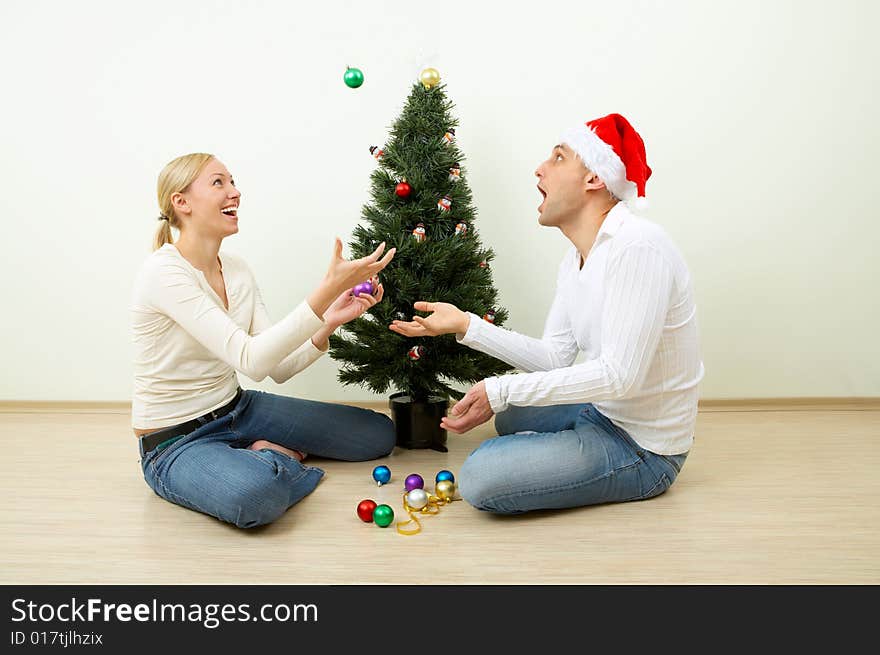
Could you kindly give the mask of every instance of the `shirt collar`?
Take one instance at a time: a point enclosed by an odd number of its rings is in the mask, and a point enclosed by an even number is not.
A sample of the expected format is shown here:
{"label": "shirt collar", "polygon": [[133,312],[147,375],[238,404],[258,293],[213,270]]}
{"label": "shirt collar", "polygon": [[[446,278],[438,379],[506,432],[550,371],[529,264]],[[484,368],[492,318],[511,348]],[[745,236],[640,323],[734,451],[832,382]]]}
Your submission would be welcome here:
{"label": "shirt collar", "polygon": [[[628,213],[628,210],[623,202],[618,202],[609,212],[606,216],[597,234],[590,251],[584,259],[590,255],[605,239],[613,237],[618,231],[622,225],[625,218]],[[576,255],[576,260],[580,268],[581,265],[581,255],[575,247]]]}
{"label": "shirt collar", "polygon": [[624,202],[621,201],[615,204],[606,217],[601,226],[596,238],[597,242],[606,237],[613,237],[617,232],[621,226],[628,212],[628,210]]}

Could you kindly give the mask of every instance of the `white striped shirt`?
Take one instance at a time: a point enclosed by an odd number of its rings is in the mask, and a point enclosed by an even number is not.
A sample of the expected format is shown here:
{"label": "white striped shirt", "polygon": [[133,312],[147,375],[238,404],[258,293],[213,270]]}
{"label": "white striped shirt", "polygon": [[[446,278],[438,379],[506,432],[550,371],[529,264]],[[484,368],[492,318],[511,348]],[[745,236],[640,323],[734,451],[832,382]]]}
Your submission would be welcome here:
{"label": "white striped shirt", "polygon": [[[581,268],[581,257],[575,246],[567,253],[559,268],[556,294],[540,340],[499,328],[471,314],[469,329],[459,342],[496,357],[525,372],[486,379],[486,390],[492,410],[499,414],[510,405],[525,406],[590,403],[650,452],[666,455],[688,452],[694,440],[699,384],[704,372],[699,352],[695,302],[691,277],[681,254],[660,226],[632,214],[621,201],[608,213]],[[585,361],[575,364],[579,351],[584,353]]]}

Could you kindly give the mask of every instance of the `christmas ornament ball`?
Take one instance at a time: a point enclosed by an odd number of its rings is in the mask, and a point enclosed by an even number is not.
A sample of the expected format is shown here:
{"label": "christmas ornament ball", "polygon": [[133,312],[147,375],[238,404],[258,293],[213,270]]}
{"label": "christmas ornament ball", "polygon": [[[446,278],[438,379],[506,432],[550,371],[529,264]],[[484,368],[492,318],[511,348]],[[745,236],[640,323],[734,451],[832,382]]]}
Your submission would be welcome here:
{"label": "christmas ornament ball", "polygon": [[388,504],[381,504],[376,507],[373,512],[373,521],[380,527],[384,528],[389,526],[394,520],[394,511]]}
{"label": "christmas ornament ball", "polygon": [[435,494],[442,500],[452,500],[455,493],[455,483],[449,480],[443,480],[436,483],[435,488]]}
{"label": "christmas ornament ball", "polygon": [[357,507],[357,514],[362,521],[369,523],[373,521],[373,512],[377,506],[376,502],[370,499],[365,499],[360,502]]}
{"label": "christmas ornament ball", "polygon": [[427,492],[420,488],[409,490],[406,496],[406,503],[415,510],[421,510],[427,505],[429,498]]}
{"label": "christmas ornament ball", "polygon": [[404,180],[396,185],[395,189],[395,193],[398,197],[406,199],[410,195],[411,191],[411,187],[408,182]]}
{"label": "christmas ornament ball", "polygon": [[374,468],[372,475],[373,479],[380,485],[387,483],[391,478],[391,471],[387,466],[381,465]]}
{"label": "christmas ornament ball", "polygon": [[441,79],[439,71],[432,67],[428,67],[421,72],[420,77],[420,81],[426,90],[431,88],[439,84]]}
{"label": "christmas ornament ball", "polygon": [[455,478],[452,472],[448,470],[441,470],[436,474],[435,481],[440,482],[445,480],[447,481],[454,482]]}
{"label": "christmas ornament ball", "polygon": [[348,67],[344,75],[344,81],[347,86],[351,88],[357,88],[363,84],[364,80],[364,76],[361,70],[357,68]]}
{"label": "christmas ornament ball", "polygon": [[424,486],[424,481],[422,477],[418,474],[410,474],[405,480],[405,487],[408,492],[414,489],[422,489]]}
{"label": "christmas ornament ball", "polygon": [[360,294],[371,295],[375,292],[373,285],[371,281],[366,281],[368,282],[361,283],[352,288],[352,294],[357,298]]}

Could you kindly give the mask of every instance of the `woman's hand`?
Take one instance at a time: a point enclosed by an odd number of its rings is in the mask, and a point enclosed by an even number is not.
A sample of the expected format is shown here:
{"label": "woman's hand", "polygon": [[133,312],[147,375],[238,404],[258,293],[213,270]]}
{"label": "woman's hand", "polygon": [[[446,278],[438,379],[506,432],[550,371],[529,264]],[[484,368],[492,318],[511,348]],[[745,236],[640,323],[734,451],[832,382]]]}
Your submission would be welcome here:
{"label": "woman's hand", "polygon": [[470,319],[469,315],[450,303],[438,302],[434,303],[419,301],[414,304],[414,308],[418,311],[427,312],[433,312],[427,317],[414,316],[411,322],[395,320],[388,328],[399,334],[410,337],[436,336],[453,333],[462,334],[466,333],[469,326]]}
{"label": "woman's hand", "polygon": [[385,248],[385,242],[381,243],[372,254],[353,260],[347,260],[342,257],[343,246],[341,240],[337,236],[333,256],[325,278],[329,283],[336,286],[339,292],[350,289],[355,285],[376,276],[393,259],[396,249],[391,249],[381,260],[380,258]]}
{"label": "woman's hand", "polygon": [[385,242],[381,243],[372,254],[353,260],[347,260],[342,257],[342,241],[337,237],[335,241],[334,250],[330,265],[323,280],[307,299],[308,303],[316,316],[323,316],[331,304],[337,299],[340,294],[349,290],[356,284],[372,278],[387,266],[394,256],[396,249],[391,249],[384,257],[380,258],[385,248]]}
{"label": "woman's hand", "polygon": [[324,314],[325,325],[312,337],[312,341],[316,348],[325,352],[329,346],[329,337],[338,327],[361,316],[371,307],[381,301],[384,295],[384,288],[375,277],[372,281],[374,286],[377,290],[374,295],[362,293],[355,298],[350,289],[345,291],[337,297]]}
{"label": "woman's hand", "polygon": [[378,284],[378,280],[374,278],[373,285],[377,290],[374,295],[364,293],[354,296],[350,289],[343,292],[330,306],[324,314],[324,319],[328,327],[332,326],[334,329],[361,316],[370,308],[382,300],[384,293],[384,288],[382,284]]}

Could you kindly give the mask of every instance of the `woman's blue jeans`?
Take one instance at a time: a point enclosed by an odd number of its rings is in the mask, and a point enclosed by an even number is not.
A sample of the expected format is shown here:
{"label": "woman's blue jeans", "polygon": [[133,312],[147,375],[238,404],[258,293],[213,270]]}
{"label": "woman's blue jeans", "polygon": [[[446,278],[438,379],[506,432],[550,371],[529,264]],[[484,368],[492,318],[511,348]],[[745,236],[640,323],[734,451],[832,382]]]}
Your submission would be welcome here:
{"label": "woman's blue jeans", "polygon": [[171,502],[213,516],[243,529],[271,523],[315,488],[324,474],[321,469],[303,464],[285,454],[272,450],[248,450],[248,446],[261,439],[316,456],[347,461],[364,461],[388,455],[395,446],[395,433],[391,419],[382,414],[361,408],[299,399],[246,389],[234,409],[227,415],[207,423],[164,448],[160,447],[145,454],[140,440],[141,463],[146,483],[161,497]]}
{"label": "woman's blue jeans", "polygon": [[512,407],[496,416],[495,425],[500,436],[483,442],[464,462],[458,479],[461,496],[477,509],[503,514],[515,514],[534,510],[566,508],[603,503],[646,499],[664,493],[675,480],[688,454],[667,456],[659,455],[640,447],[623,429],[616,426],[590,404],[547,407]]}

